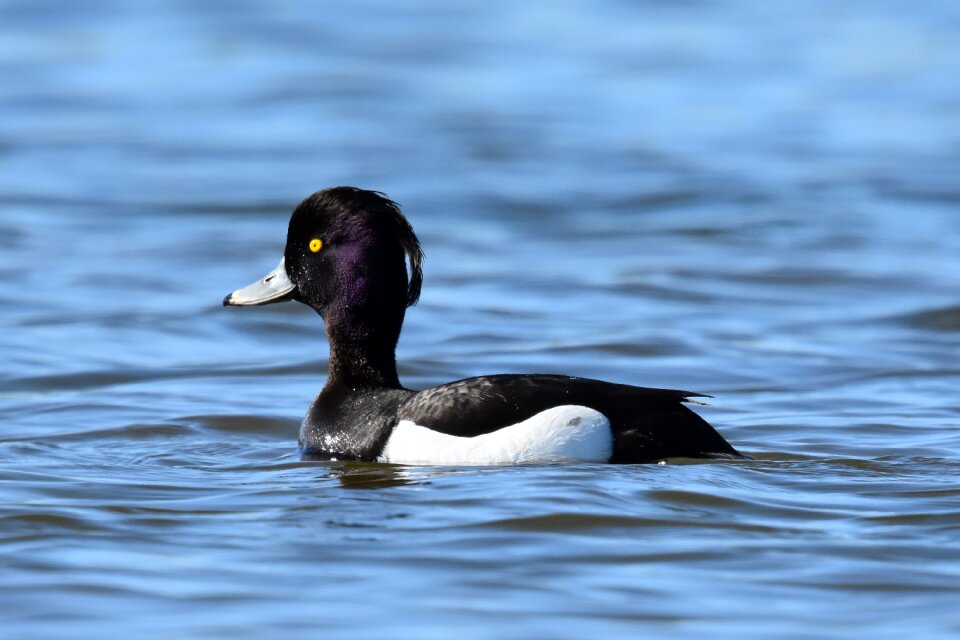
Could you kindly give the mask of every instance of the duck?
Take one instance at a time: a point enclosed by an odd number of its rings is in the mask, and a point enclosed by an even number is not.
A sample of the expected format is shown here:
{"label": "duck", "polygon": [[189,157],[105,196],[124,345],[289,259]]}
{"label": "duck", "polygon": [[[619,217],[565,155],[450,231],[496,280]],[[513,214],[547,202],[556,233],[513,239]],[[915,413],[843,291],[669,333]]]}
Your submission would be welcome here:
{"label": "duck", "polygon": [[293,300],[308,305],[323,318],[329,342],[328,376],[301,424],[298,443],[301,454],[311,459],[364,461],[404,465],[442,465],[458,466],[579,463],[653,463],[675,458],[743,458],[712,426],[686,405],[706,396],[688,391],[635,386],[558,374],[494,374],[463,379],[422,390],[406,389],[398,379],[396,349],[407,309],[419,301],[423,279],[424,254],[414,230],[398,205],[381,192],[343,186],[324,189],[305,198],[291,213],[283,255],[277,267],[261,279],[226,296],[222,305],[240,307],[265,305]]}

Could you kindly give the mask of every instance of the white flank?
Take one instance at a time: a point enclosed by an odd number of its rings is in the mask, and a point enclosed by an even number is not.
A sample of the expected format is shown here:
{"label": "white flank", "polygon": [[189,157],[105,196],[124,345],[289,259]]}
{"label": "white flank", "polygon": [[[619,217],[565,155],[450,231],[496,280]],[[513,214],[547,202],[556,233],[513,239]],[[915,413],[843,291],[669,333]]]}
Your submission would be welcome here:
{"label": "white flank", "polygon": [[607,463],[612,455],[612,432],[608,418],[596,410],[584,406],[564,405],[546,410],[522,422],[502,428],[493,432],[473,437],[460,437],[440,433],[406,420],[400,422],[391,435],[378,461],[399,464],[446,465],[456,466],[534,464],[581,462]]}

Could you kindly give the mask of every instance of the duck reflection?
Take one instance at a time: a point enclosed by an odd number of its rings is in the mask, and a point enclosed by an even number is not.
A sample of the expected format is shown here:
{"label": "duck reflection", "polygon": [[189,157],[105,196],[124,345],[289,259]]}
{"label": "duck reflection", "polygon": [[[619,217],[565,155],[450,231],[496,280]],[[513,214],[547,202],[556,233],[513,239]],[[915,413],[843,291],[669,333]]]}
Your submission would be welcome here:
{"label": "duck reflection", "polygon": [[305,454],[300,457],[304,462],[319,462],[328,469],[327,477],[336,478],[344,488],[359,489],[376,489],[429,483],[432,478],[452,475],[461,471],[456,469],[441,469],[433,467],[413,467],[370,462],[350,461],[333,461]]}

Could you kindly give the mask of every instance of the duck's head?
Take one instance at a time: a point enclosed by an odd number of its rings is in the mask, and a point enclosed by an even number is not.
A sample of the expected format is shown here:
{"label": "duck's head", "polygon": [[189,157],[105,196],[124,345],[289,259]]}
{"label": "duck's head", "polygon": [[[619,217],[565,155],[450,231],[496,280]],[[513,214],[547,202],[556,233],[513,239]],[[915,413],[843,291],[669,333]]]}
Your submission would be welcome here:
{"label": "duck's head", "polygon": [[[317,192],[301,202],[291,216],[283,258],[275,269],[260,280],[228,295],[222,303],[226,306],[256,306],[293,299],[305,303],[317,311],[328,323],[359,324],[377,323],[396,326],[397,335],[406,308],[418,301],[422,279],[421,266],[423,255],[413,229],[396,204],[381,193],[349,187],[336,187]],[[410,275],[408,280],[405,255],[410,259]]]}

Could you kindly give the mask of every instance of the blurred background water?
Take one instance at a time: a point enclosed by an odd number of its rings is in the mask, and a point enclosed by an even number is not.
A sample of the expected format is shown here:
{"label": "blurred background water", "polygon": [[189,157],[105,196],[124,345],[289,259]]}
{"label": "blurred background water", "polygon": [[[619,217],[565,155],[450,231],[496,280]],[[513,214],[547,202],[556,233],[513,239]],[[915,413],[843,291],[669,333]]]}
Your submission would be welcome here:
{"label": "blurred background water", "polygon": [[[955,637],[960,631],[960,359],[960,5],[952,0],[773,3],[757,1],[445,2],[159,2],[2,0],[0,4],[0,487],[0,626],[3,638],[204,637],[581,638],[598,633],[613,637]],[[299,421],[323,381],[327,352],[319,317],[295,304],[236,312],[219,306],[223,295],[265,273],[279,259],[290,209],[309,192],[339,183],[379,189],[402,204],[428,253],[423,301],[409,313],[399,352],[402,381],[415,389],[470,375],[511,371],[557,372],[714,394],[714,407],[697,409],[753,462],[447,470],[301,461],[294,447]]]}

